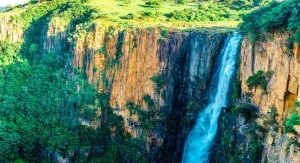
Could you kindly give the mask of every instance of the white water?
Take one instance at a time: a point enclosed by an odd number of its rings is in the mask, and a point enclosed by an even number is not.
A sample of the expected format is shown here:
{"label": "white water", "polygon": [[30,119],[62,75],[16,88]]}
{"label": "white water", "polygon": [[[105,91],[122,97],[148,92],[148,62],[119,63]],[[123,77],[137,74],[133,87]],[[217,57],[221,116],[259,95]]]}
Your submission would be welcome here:
{"label": "white water", "polygon": [[207,163],[209,158],[209,150],[213,143],[215,135],[217,131],[218,123],[218,119],[222,108],[227,106],[228,101],[227,98],[227,94],[229,90],[230,82],[236,68],[236,64],[238,48],[241,40],[241,35],[237,33],[234,33],[228,37],[221,52],[220,57],[221,57],[218,63],[219,65],[213,80],[210,93],[210,101],[208,105],[199,115],[196,123],[189,135],[185,144],[183,156],[182,163]]}

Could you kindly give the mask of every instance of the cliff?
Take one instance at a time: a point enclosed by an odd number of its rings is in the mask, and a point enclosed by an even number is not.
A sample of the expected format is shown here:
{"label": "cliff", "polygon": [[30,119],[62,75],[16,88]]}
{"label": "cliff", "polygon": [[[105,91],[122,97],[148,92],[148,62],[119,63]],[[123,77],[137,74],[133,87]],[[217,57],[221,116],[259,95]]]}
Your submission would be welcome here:
{"label": "cliff", "polygon": [[[291,46],[287,46],[292,44],[288,42],[289,34],[277,32],[275,33],[270,33],[265,36],[266,39],[262,41],[257,41],[252,44],[246,39],[243,40],[241,51],[241,85],[243,98],[250,99],[253,104],[257,106],[262,114],[269,114],[272,108],[276,110],[278,115],[275,122],[272,125],[262,124],[263,115],[256,121],[267,128],[264,144],[263,161],[272,162],[299,162],[300,156],[300,149],[291,142],[295,140],[299,142],[299,133],[293,134],[283,132],[283,124],[288,115],[289,115],[295,111],[295,102],[300,100],[300,91],[299,87],[300,83],[300,69],[299,46],[296,42]],[[266,72],[270,72],[273,74],[267,86],[266,90],[260,87],[249,88],[247,84],[247,79],[259,70]],[[277,122],[279,126],[278,131],[275,126]]]}
{"label": "cliff", "polygon": [[[195,120],[196,114],[201,106],[205,103],[205,99],[197,101],[191,97],[196,94],[199,95],[204,95],[208,84],[213,67],[214,60],[219,52],[225,37],[226,33],[207,31],[200,32],[168,31],[168,36],[162,36],[162,30],[158,28],[139,29],[129,30],[120,30],[108,31],[99,27],[84,35],[81,40],[77,40],[72,52],[74,57],[73,62],[73,67],[78,68],[86,73],[89,81],[99,86],[99,91],[107,90],[111,92],[110,101],[110,107],[115,108],[115,112],[124,118],[126,131],[130,133],[134,137],[141,137],[144,129],[143,128],[144,123],[152,123],[140,120],[138,115],[132,113],[128,107],[128,101],[140,106],[147,112],[155,111],[155,117],[152,121],[157,121],[159,125],[148,131],[147,141],[149,145],[156,141],[156,147],[162,146],[161,154],[158,161],[165,162],[180,162],[180,159],[184,141],[190,128]],[[155,103],[154,107],[149,106],[145,100],[145,96],[149,96]],[[103,85],[104,77],[108,80],[108,87]],[[189,104],[190,110],[186,110]],[[159,79],[153,80],[154,76]]]}
{"label": "cliff", "polygon": [[0,15],[0,40],[5,40],[14,43],[18,42],[22,40],[23,33],[23,29],[18,23],[18,21],[13,19],[13,16]]}
{"label": "cliff", "polygon": [[[126,29],[115,26],[103,26],[94,22],[89,28],[83,29],[78,26],[72,27],[72,23],[60,17],[52,16],[41,22],[46,24],[35,26],[34,24],[25,29],[15,27],[17,23],[6,18],[1,19],[0,40],[5,40],[9,42],[24,42],[23,48],[38,46],[42,56],[41,60],[49,54],[56,54],[56,57],[66,59],[66,65],[62,65],[71,78],[78,71],[83,73],[89,83],[93,84],[98,91],[109,94],[109,104],[115,114],[123,116],[125,130],[134,138],[142,139],[146,145],[145,153],[149,153],[152,162],[180,162],[184,143],[187,135],[194,123],[198,113],[206,102],[206,90],[209,84],[214,65],[214,61],[219,53],[228,32],[224,31],[199,30],[189,31],[159,28],[158,27]],[[37,40],[30,40],[30,31],[40,27],[44,27],[38,31]],[[83,125],[97,127],[101,126],[101,122],[91,122],[81,121]],[[54,154],[56,160],[66,160],[57,153]],[[35,59],[25,55],[23,57],[29,60]],[[144,114],[149,114],[150,118],[144,118]],[[82,89],[78,84],[77,89]]]}
{"label": "cliff", "polygon": [[[286,116],[290,109],[294,107],[295,100],[300,100],[299,86],[300,82],[300,75],[299,46],[295,43],[293,48],[289,50],[288,43],[288,39],[289,35],[286,33],[277,33],[273,34],[268,34],[269,39],[265,41],[256,41],[253,45],[249,43],[249,41],[245,39],[243,42],[241,55],[242,55],[241,73],[242,85],[242,92],[249,92],[253,94],[252,101],[253,99],[253,103],[260,106],[263,113],[266,113],[270,108],[274,107],[277,109],[280,119],[283,120]],[[269,71],[273,72],[272,77],[268,85],[267,93],[264,93],[262,89],[258,87],[258,88],[249,89],[245,81],[258,70]]]}

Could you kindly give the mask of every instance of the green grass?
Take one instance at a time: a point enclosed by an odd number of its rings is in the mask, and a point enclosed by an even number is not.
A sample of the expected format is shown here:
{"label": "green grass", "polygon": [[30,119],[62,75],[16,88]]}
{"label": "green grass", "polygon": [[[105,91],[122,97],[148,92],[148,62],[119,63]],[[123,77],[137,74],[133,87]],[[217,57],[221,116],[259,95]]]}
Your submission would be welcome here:
{"label": "green grass", "polygon": [[[195,3],[179,4],[168,2],[163,2],[159,7],[155,8],[145,6],[145,1],[141,0],[136,0],[132,1],[128,4],[116,0],[106,1],[90,0],[87,5],[99,11],[105,16],[97,20],[97,21],[104,25],[109,26],[120,25],[132,27],[147,27],[160,26],[178,28],[182,28],[213,27],[222,27],[235,28],[239,24],[239,20],[214,21],[190,21],[170,19],[169,15],[175,11],[182,11],[186,9],[191,10],[197,10],[199,3]],[[123,19],[128,15],[132,15],[135,17],[132,19]],[[150,13],[154,16],[147,16],[143,13]]]}
{"label": "green grass", "polygon": [[[136,28],[159,27],[163,27],[179,29],[215,28],[237,28],[241,21],[241,17],[256,7],[235,9],[231,3],[225,2],[196,2],[181,4],[173,2],[161,2],[158,7],[153,7],[145,5],[146,0],[89,0],[86,2],[82,2],[81,5],[95,10],[97,14],[91,21],[98,24],[103,27],[109,27],[114,26],[120,28]],[[42,8],[47,8],[44,6],[54,6],[55,3],[62,3],[66,0],[61,1],[43,2],[40,4],[29,4],[25,9],[16,7],[8,12],[0,13],[0,19],[4,17],[17,17],[23,13],[28,13],[28,10],[32,10],[26,15],[36,15],[31,12],[35,10],[39,11]],[[65,1],[67,2],[71,2],[75,0]]]}

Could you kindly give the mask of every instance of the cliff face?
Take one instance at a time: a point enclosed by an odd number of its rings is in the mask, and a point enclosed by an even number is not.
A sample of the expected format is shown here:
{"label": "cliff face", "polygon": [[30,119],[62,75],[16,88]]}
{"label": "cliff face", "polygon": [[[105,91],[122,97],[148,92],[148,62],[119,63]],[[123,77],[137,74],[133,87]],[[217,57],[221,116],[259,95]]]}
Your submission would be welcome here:
{"label": "cliff face", "polygon": [[[219,53],[227,33],[225,32],[203,31],[196,31],[192,32],[165,30],[158,28],[130,29],[123,30],[117,27],[106,27],[95,24],[88,29],[83,30],[77,27],[71,32],[69,23],[58,17],[52,17],[44,29],[39,30],[42,34],[39,45],[42,49],[43,53],[55,53],[67,58],[70,62],[71,67],[65,64],[65,69],[71,75],[78,70],[84,73],[90,83],[95,85],[99,92],[108,92],[110,95],[109,105],[114,109],[114,112],[122,116],[124,120],[125,129],[131,136],[144,139],[147,147],[147,152],[150,152],[152,161],[159,162],[180,162],[185,139],[195,120],[198,112],[206,102],[205,95],[210,80],[210,76],[213,70],[215,59]],[[5,19],[1,19],[0,27],[0,40],[5,40],[11,42],[22,42],[24,37],[22,30],[16,29],[14,23]],[[151,120],[158,122],[152,129],[144,129],[142,126],[150,122],[145,122],[127,106],[130,102],[140,107],[146,112],[154,112],[155,116]],[[154,102],[154,106],[150,106],[144,98],[149,97]]]}
{"label": "cliff face", "polygon": [[3,16],[1,17],[0,18],[0,40],[5,40],[14,43],[21,41],[21,40],[23,37],[23,30],[19,24],[18,24],[17,20],[14,20],[13,17],[7,16]]}
{"label": "cliff face", "polygon": [[[207,86],[213,66],[214,60],[219,53],[226,34],[217,32],[196,32],[168,31],[168,36],[161,36],[163,31],[157,28],[126,30],[120,30],[111,28],[95,27],[88,31],[75,33],[73,37],[73,45],[70,49],[73,57],[73,68],[81,70],[87,75],[88,81],[96,85],[99,91],[110,91],[110,105],[117,114],[121,115],[124,119],[126,131],[130,133],[133,137],[141,137],[144,129],[141,126],[148,122],[141,121],[138,115],[132,114],[127,104],[131,102],[140,106],[146,111],[156,113],[155,121],[159,121],[159,125],[147,132],[146,137],[148,148],[153,155],[159,155],[159,160],[153,159],[153,161],[170,162],[180,162],[185,138],[193,123],[199,110],[205,102],[205,99],[200,99],[201,95],[205,95]],[[145,101],[145,96],[149,96],[155,103],[155,107],[149,107]],[[46,45],[55,45],[55,39],[51,39]],[[194,95],[199,96],[199,100],[193,99]],[[161,150],[157,152],[157,146],[162,146]],[[154,77],[158,77],[159,82],[153,80]],[[153,143],[157,145],[151,145],[152,152],[148,147]],[[187,110],[188,104],[190,108]],[[61,35],[57,38],[62,38]]]}
{"label": "cliff face", "polygon": [[[300,84],[300,70],[299,49],[299,45],[295,44],[293,50],[292,50],[287,47],[288,43],[288,34],[274,33],[276,34],[269,34],[269,37],[273,37],[272,39],[268,39],[262,42],[256,42],[252,45],[245,39],[242,45],[242,61],[241,68],[242,90],[244,92],[249,92],[253,93],[253,102],[261,107],[262,112],[266,113],[271,107],[275,106],[282,121],[289,111],[289,109],[294,107],[295,100],[300,100],[299,86]],[[251,90],[247,87],[246,80],[258,70],[269,71],[273,72],[273,75],[269,84],[268,83],[268,88],[267,93],[264,93],[262,89],[258,88],[255,88]]]}
{"label": "cliff face", "polygon": [[[74,57],[73,66],[82,70],[87,74],[89,81],[98,85],[100,91],[108,89],[111,93],[110,100],[110,104],[118,114],[124,116],[125,126],[126,130],[134,137],[140,137],[142,121],[140,121],[138,116],[132,115],[126,105],[128,101],[142,106],[145,110],[149,111],[155,108],[156,115],[160,125],[151,130],[147,140],[151,143],[150,139],[157,140],[158,146],[162,145],[161,156],[158,161],[165,162],[180,162],[180,159],[184,141],[188,132],[194,121],[197,114],[205,100],[196,101],[192,99],[193,95],[204,95],[210,76],[215,58],[219,52],[226,34],[214,32],[176,32],[168,31],[168,36],[161,37],[162,30],[156,28],[127,30],[123,31],[111,29],[104,29],[99,27],[94,29],[79,39],[75,45],[73,51]],[[145,95],[150,95],[157,105],[153,108],[148,107],[144,100]],[[109,87],[103,85],[103,78],[107,78]],[[151,78],[159,76],[159,81],[154,82]],[[190,108],[187,112],[187,106],[191,103],[196,103]],[[160,81],[164,83],[159,87]]]}
{"label": "cliff face", "polygon": [[[286,33],[275,33],[273,34],[268,34],[266,41],[258,41],[251,45],[248,40],[245,38],[242,44],[241,58],[242,56],[241,69],[242,93],[244,97],[249,96],[252,103],[260,108],[261,113],[266,114],[271,108],[275,108],[278,114],[277,121],[279,125],[279,131],[268,130],[264,145],[263,160],[270,162],[299,162],[300,156],[300,149],[289,143],[294,139],[299,142],[299,138],[297,138],[297,134],[283,134],[282,127],[283,123],[286,118],[293,110],[295,102],[300,100],[300,92],[299,88],[300,82],[300,68],[299,45],[295,43],[292,49],[288,48],[288,39],[289,35]],[[248,78],[258,71],[258,70],[269,71],[273,73],[272,77],[268,85],[266,92],[258,87],[252,89],[248,88],[246,82]]]}

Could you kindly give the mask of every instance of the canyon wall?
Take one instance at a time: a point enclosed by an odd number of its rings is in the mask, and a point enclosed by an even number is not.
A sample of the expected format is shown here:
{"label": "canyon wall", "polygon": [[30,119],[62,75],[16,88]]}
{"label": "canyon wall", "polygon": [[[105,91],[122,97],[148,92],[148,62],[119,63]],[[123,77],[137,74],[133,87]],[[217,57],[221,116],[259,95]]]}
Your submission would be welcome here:
{"label": "canyon wall", "polygon": [[[242,55],[241,71],[242,89],[243,93],[249,92],[253,94],[252,100],[254,104],[259,105],[263,113],[266,113],[270,108],[274,107],[277,109],[280,119],[283,120],[286,116],[290,109],[294,107],[295,100],[300,100],[299,86],[300,84],[300,66],[299,49],[299,45],[295,43],[293,49],[289,49],[288,44],[288,37],[289,37],[287,33],[277,33],[273,34],[267,34],[269,38],[265,41],[258,41],[251,45],[247,39],[243,40],[241,56]],[[272,77],[268,85],[267,92],[264,92],[261,88],[257,87],[258,88],[249,89],[245,81],[258,70],[269,71],[273,73]]]}
{"label": "canyon wall", "polygon": [[[117,30],[109,31],[100,27],[94,29],[90,32],[86,33],[84,37],[75,44],[73,51],[74,56],[73,67],[78,68],[86,73],[89,81],[98,85],[100,91],[107,90],[111,92],[110,101],[111,108],[114,108],[116,113],[124,117],[126,131],[127,131],[134,137],[140,137],[143,123],[137,115],[132,115],[126,104],[130,101],[141,106],[148,112],[155,108],[156,118],[160,125],[156,126],[149,134],[147,140],[150,145],[154,139],[158,146],[163,146],[159,154],[157,162],[180,162],[181,158],[183,145],[188,132],[194,121],[200,108],[205,102],[205,98],[200,99],[201,95],[205,97],[206,89],[209,83],[210,77],[213,67],[214,60],[219,52],[227,33],[208,31],[198,32],[168,31],[168,36],[162,37],[160,29],[156,28],[125,30]],[[148,107],[144,100],[145,95],[149,95],[158,105],[153,108]],[[157,82],[164,82],[160,87],[150,78],[159,77]],[[104,86],[103,78],[107,78],[109,83],[109,88]],[[192,96],[197,94],[197,101]],[[189,104],[191,110],[186,110]]]}
{"label": "canyon wall", "polygon": [[[288,33],[283,33],[278,32],[274,33],[270,33],[265,35],[265,40],[252,43],[250,43],[248,39],[244,39],[241,50],[241,76],[242,94],[243,98],[250,99],[251,102],[259,108],[261,113],[265,115],[269,113],[272,108],[276,109],[278,116],[276,117],[279,128],[275,130],[272,126],[267,126],[267,131],[264,143],[264,150],[262,158],[262,162],[282,163],[287,162],[295,163],[300,161],[300,149],[291,142],[295,140],[299,142],[299,132],[295,134],[287,133],[285,134],[283,130],[283,125],[284,121],[295,109],[295,102],[300,100],[300,91],[299,87],[300,83],[300,55],[299,46],[296,42],[292,47],[288,38],[290,37]],[[250,89],[247,85],[247,79],[259,70],[266,72],[270,72],[273,74],[267,86],[267,90],[263,90],[261,87],[257,87]]]}
{"label": "canyon wall", "polygon": [[13,16],[9,16],[3,15],[4,16],[0,16],[0,40],[5,40],[14,43],[16,43],[22,40],[23,36],[23,30],[22,26],[18,24],[18,21],[13,19]]}
{"label": "canyon wall", "polygon": [[[147,150],[152,156],[152,162],[176,163],[181,161],[183,146],[187,135],[194,123],[198,113],[206,102],[206,93],[214,66],[214,62],[221,49],[228,32],[220,31],[187,31],[156,28],[146,28],[124,29],[112,26],[102,26],[96,23],[86,30],[76,26],[71,32],[70,23],[58,17],[51,17],[45,29],[41,29],[36,33],[41,33],[39,42],[33,42],[41,47],[42,54],[53,53],[66,59],[65,69],[71,77],[76,71],[83,72],[90,83],[100,92],[107,92],[110,96],[109,104],[115,113],[123,117],[125,130],[133,137],[145,139]],[[0,30],[0,40],[5,40],[13,43],[27,41],[26,38],[29,33],[13,27],[15,23],[1,17]],[[158,122],[152,129],[143,129],[144,123],[137,114],[133,113],[128,106],[129,102],[138,106],[145,112],[154,112],[155,116],[151,120]],[[154,102],[154,106],[150,107],[144,97],[150,98]],[[91,122],[92,126],[97,127],[98,123]]]}

